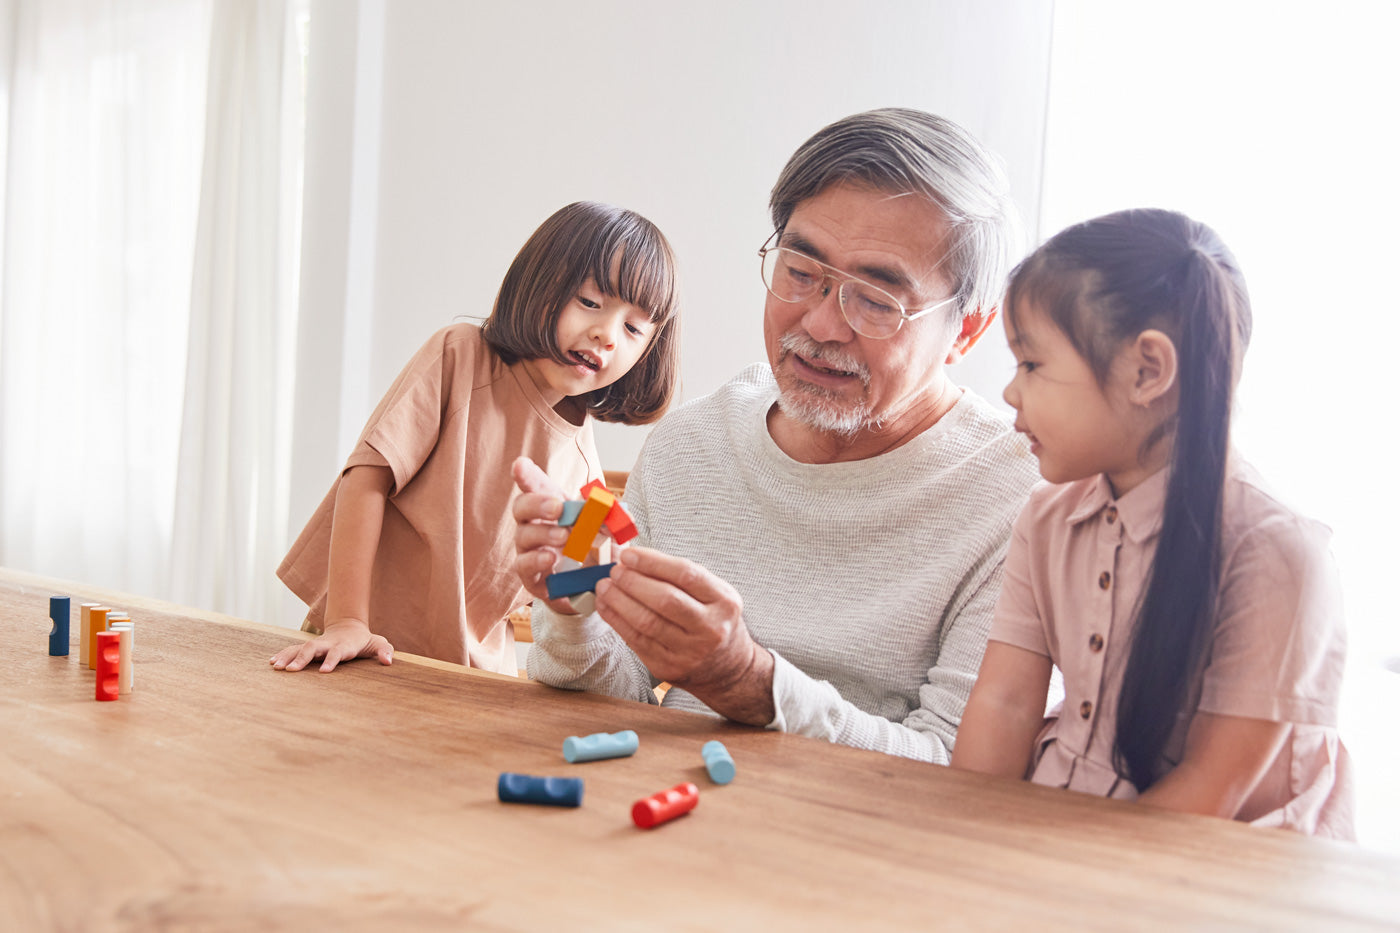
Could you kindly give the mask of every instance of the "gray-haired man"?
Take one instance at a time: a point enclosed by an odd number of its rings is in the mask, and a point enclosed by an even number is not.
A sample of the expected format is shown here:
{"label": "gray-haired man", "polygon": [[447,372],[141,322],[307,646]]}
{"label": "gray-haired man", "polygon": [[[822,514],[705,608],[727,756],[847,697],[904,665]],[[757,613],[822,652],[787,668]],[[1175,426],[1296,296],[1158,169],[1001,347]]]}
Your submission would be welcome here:
{"label": "gray-haired man", "polygon": [[919,111],[889,109],[854,115],[822,129],[794,154],[771,193],[774,234],[761,251],[767,294],[763,325],[769,363],[749,367],[716,392],[670,413],[655,427],[629,479],[626,498],[644,546],[626,548],[611,578],[598,584],[595,615],[575,616],[566,600],[547,602],[543,585],[568,531],[549,524],[561,512],[560,492],[528,461],[517,461],[517,571],[536,597],[529,676],[545,683],[655,702],[653,686],[669,680],[664,706],[716,712],[734,720],[945,764],[985,646],[1011,524],[1038,476],[1035,462],[1008,422],[977,396],[952,384],[944,367],[964,357],[992,321],[1016,238],[1015,213],[998,163],[976,140],[951,122]]}

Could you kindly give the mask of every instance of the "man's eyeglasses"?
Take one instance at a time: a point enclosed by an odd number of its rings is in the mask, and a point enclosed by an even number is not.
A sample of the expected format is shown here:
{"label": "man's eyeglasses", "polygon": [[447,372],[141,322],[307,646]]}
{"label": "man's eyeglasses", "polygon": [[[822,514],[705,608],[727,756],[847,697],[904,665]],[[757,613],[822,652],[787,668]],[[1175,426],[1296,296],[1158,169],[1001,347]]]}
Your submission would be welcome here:
{"label": "man's eyeglasses", "polygon": [[886,339],[897,333],[904,323],[946,306],[957,300],[955,296],[923,309],[911,311],[887,291],[796,251],[783,247],[765,246],[758,251],[762,261],[761,272],[765,286],[773,296],[785,302],[794,303],[806,300],[819,292],[823,298],[829,293],[831,281],[839,282],[838,299],[844,319],[858,335],[873,339]]}

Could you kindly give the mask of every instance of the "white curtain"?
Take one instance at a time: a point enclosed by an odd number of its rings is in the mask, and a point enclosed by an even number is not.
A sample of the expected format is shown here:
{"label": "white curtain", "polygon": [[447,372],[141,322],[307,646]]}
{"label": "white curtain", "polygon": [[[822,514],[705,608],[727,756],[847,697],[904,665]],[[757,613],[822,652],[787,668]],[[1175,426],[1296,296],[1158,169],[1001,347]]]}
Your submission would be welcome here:
{"label": "white curtain", "polygon": [[285,547],[295,329],[296,260],[299,244],[296,206],[300,201],[298,158],[300,83],[285,80],[288,73],[299,74],[295,43],[288,43],[289,19],[285,0],[215,0],[210,56],[203,173],[191,299],[184,414],[181,430],[172,551],[172,592],[179,603],[212,607],[241,617],[272,620],[275,603],[273,571]]}
{"label": "white curtain", "polygon": [[[246,615],[256,612],[258,582],[232,577],[245,563],[229,555],[263,533],[274,551],[285,533],[282,519],[261,526],[279,507],[279,482],[264,472],[278,454],[278,405],[289,357],[273,315],[294,320],[294,263],[259,253],[288,247],[285,231],[295,223],[296,191],[286,183],[287,160],[299,156],[300,72],[289,76],[283,54],[297,55],[295,36],[286,31],[289,2],[247,4],[220,0],[7,0],[0,7],[0,76],[6,123],[3,187],[4,244],[0,275],[0,564]],[[261,557],[266,591],[273,587],[268,560]],[[219,430],[233,433],[227,443],[206,439]]]}

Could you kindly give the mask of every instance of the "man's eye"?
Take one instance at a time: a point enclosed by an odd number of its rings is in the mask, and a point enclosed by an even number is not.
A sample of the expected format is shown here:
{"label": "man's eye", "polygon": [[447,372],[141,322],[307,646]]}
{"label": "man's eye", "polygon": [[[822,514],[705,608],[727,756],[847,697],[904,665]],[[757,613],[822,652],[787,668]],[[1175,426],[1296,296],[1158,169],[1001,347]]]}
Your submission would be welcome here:
{"label": "man's eye", "polygon": [[874,317],[891,315],[898,316],[898,308],[868,295],[858,293],[855,297],[856,309],[862,314]]}
{"label": "man's eye", "polygon": [[797,268],[789,266],[787,272],[788,277],[794,285],[803,286],[811,284],[815,277],[811,272]]}

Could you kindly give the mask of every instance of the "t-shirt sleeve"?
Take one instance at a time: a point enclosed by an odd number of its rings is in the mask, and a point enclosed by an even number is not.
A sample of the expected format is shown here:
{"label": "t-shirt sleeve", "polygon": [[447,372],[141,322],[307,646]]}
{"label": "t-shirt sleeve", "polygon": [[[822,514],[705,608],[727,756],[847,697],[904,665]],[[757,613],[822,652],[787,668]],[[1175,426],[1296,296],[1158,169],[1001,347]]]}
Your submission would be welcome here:
{"label": "t-shirt sleeve", "polygon": [[1244,535],[1224,562],[1215,634],[1203,681],[1200,709],[1212,713],[1312,725],[1335,726],[1345,655],[1345,637],[1338,574],[1330,551],[1326,526],[1295,516],[1277,516],[1262,522]]}
{"label": "t-shirt sleeve", "polygon": [[438,442],[441,428],[449,413],[454,385],[465,379],[468,389],[475,375],[475,359],[467,341],[456,336],[458,328],[448,327],[434,334],[407,363],[370,417],[357,445],[347,461],[346,468],[366,464],[387,465],[393,473],[395,494],[402,489],[420,469]]}
{"label": "t-shirt sleeve", "polygon": [[1037,522],[1032,503],[1022,511],[1014,524],[1003,571],[1002,582],[993,615],[989,639],[1009,644],[1048,657],[1052,657],[1043,619],[1036,599],[1033,577],[1033,551]]}

